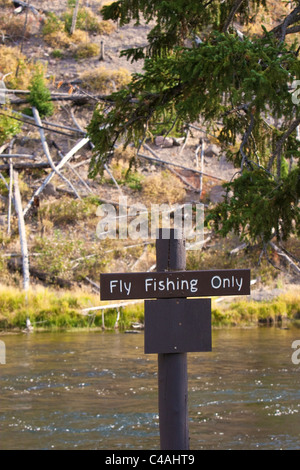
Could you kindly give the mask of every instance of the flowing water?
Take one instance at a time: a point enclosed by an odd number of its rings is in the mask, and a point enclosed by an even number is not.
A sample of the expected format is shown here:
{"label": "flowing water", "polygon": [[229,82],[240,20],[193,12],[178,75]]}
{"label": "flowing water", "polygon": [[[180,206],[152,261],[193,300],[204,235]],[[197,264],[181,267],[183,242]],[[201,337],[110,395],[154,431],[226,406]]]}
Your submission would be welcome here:
{"label": "flowing water", "polygon": [[[144,355],[143,334],[131,334],[92,332],[71,333],[40,333],[0,336],[6,347],[6,365],[0,365],[0,449],[103,449],[107,450],[142,449],[159,450],[159,426],[157,404],[157,355]],[[213,351],[208,353],[188,353],[190,444],[191,449],[300,449],[300,366],[292,362],[292,342],[300,338],[300,329],[258,328],[254,329],[229,329],[213,330]]]}

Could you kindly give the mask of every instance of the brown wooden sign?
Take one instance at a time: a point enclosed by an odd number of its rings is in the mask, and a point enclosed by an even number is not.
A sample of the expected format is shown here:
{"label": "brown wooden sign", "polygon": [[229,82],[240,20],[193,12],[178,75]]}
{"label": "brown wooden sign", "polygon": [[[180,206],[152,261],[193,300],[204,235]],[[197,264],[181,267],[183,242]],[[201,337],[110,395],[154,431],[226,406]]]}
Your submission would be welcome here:
{"label": "brown wooden sign", "polygon": [[145,325],[144,346],[145,354],[160,353],[203,352],[212,350],[211,329],[211,299],[188,299],[169,299],[145,300]]}
{"label": "brown wooden sign", "polygon": [[100,275],[100,294],[101,300],[147,299],[156,298],[175,298],[225,296],[250,295],[250,270],[237,270],[222,270],[188,271],[158,272],[150,273],[146,272],[136,273],[104,273]]}

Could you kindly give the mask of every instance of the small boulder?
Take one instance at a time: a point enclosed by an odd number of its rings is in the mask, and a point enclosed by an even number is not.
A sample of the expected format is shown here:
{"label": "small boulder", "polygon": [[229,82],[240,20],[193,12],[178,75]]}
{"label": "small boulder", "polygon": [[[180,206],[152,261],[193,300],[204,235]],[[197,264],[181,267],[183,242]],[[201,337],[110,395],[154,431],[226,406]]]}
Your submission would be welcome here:
{"label": "small boulder", "polygon": [[211,158],[217,156],[219,156],[220,152],[220,150],[218,146],[214,144],[210,144],[212,145],[208,145],[205,149],[205,153],[204,151],[205,157],[209,157]]}
{"label": "small boulder", "polygon": [[211,189],[209,197],[211,203],[213,204],[217,204],[223,202],[226,195],[226,190],[220,185],[216,185]]}
{"label": "small boulder", "polygon": [[164,148],[168,148],[173,147],[173,139],[169,137],[159,136],[155,138],[155,145]]}
{"label": "small boulder", "polygon": [[44,197],[45,196],[56,196],[57,194],[56,187],[51,183],[49,183],[44,189],[42,193]]}

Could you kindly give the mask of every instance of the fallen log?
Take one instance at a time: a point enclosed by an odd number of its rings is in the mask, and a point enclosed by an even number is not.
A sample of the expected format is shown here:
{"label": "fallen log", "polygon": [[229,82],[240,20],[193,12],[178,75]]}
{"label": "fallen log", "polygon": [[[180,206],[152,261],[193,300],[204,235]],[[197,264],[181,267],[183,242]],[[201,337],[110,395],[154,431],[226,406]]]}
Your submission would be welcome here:
{"label": "fallen log", "polygon": [[23,158],[32,159],[30,160],[35,159],[35,156],[27,154],[0,154],[0,158],[6,159],[7,157],[8,159],[15,158]]}
{"label": "fallen log", "polygon": [[277,254],[287,261],[295,273],[300,274],[300,269],[298,265],[285,253],[281,250],[280,251],[279,247],[272,242],[269,242],[269,244]]}
{"label": "fallen log", "polygon": [[[80,133],[86,135],[86,131],[81,130],[71,127],[48,121],[47,121],[43,119],[42,122],[44,131],[45,130],[52,130],[43,126],[43,125],[56,127],[62,129]],[[23,118],[31,121],[35,121],[34,117],[18,112],[14,110],[14,115],[16,115]],[[1,108],[6,111],[10,111],[8,108],[4,107]],[[4,151],[6,147],[2,148],[4,149],[0,148],[0,154],[3,149]]]}
{"label": "fallen log", "polygon": [[201,174],[215,180],[223,181],[224,182],[225,180],[216,176],[208,174],[199,170],[198,170],[191,168],[186,167],[182,165],[160,159],[159,159],[142,154],[138,152],[137,155],[140,158],[148,159],[148,160],[156,163],[162,166],[166,165],[168,166],[172,166],[186,170],[190,171],[194,173]]}
{"label": "fallen log", "polygon": [[[34,169],[45,169],[50,168],[50,164],[47,162],[35,163],[21,162],[18,162],[14,163],[14,168],[18,170],[24,170],[29,169],[27,170]],[[8,164],[4,164],[0,165],[0,171],[4,170],[8,170],[10,169],[10,165]]]}
{"label": "fallen log", "polygon": [[[74,167],[68,162],[67,161],[66,165],[75,175],[87,190],[89,193],[93,194],[93,192],[92,190],[86,182],[80,175]],[[52,144],[56,149],[61,159],[63,158],[63,155],[55,141],[52,141]]]}
{"label": "fallen log", "polygon": [[42,125],[39,113],[37,109],[38,108],[33,107],[32,109],[33,113],[36,123],[40,128],[39,131],[42,144],[44,152],[50,165],[52,169],[71,189],[74,193],[77,198],[81,200],[81,198],[76,189],[73,185],[59,170],[54,163],[51,156],[47,141],[46,140],[45,135],[42,128]]}
{"label": "fallen log", "polygon": [[[86,96],[80,95],[66,95],[64,96],[51,96],[50,100],[53,101],[72,101],[76,104],[78,105],[82,105],[86,104],[92,99],[94,100],[98,98],[94,98]],[[28,104],[28,101],[25,99],[11,99],[9,104],[19,105],[24,104]]]}
{"label": "fallen log", "polygon": [[231,256],[236,254],[240,251],[247,247],[247,244],[246,243],[242,243],[242,244],[231,250],[230,253]]}
{"label": "fallen log", "polygon": [[[187,186],[193,191],[195,192],[199,192],[199,190],[193,186],[179,173],[175,170],[171,168],[170,167],[170,171],[174,174]],[[144,143],[143,146],[146,150],[148,150],[157,160],[161,161],[161,159],[157,154],[157,153],[152,150],[148,145]]]}
{"label": "fallen log", "polygon": [[[110,103],[114,103],[112,99],[109,99],[107,95],[96,95],[82,94],[79,94],[75,95],[51,95],[50,100],[53,101],[71,101],[75,103],[77,106],[86,104],[90,101],[102,101]],[[11,98],[10,100],[10,104],[19,105],[24,104],[28,104],[28,101],[25,99]]]}
{"label": "fallen log", "polygon": [[35,268],[30,268],[30,274],[41,281],[45,284],[50,285],[56,285],[60,287],[61,288],[65,288],[69,289],[73,287],[74,283],[70,281],[55,276],[48,273],[46,273]]}
{"label": "fallen log", "polygon": [[[83,138],[70,150],[56,166],[57,171],[58,170],[64,166],[72,157],[76,152],[89,142],[89,138]],[[27,215],[30,208],[34,201],[35,197],[39,195],[45,188],[55,175],[56,174],[53,170],[46,178],[41,186],[37,189],[24,210],[24,218]]]}
{"label": "fallen log", "polygon": [[[0,174],[0,178],[4,184],[7,190],[9,191],[9,187],[5,179],[1,173]],[[8,168],[7,169],[11,168],[10,167],[10,165],[7,165]]]}
{"label": "fallen log", "polygon": [[[25,125],[36,127],[39,129],[66,136],[70,138],[74,138],[75,137],[71,134],[66,132],[51,128],[36,124],[36,123],[25,120],[21,118],[22,117],[27,118],[26,116],[21,113],[14,113],[21,117],[19,118],[14,115],[9,116],[11,120],[12,119],[21,122]],[[7,115],[1,112],[0,111],[0,115],[6,116]],[[71,132],[76,132],[78,131],[74,130]],[[30,119],[29,115],[28,117]]]}
{"label": "fallen log", "polygon": [[[42,282],[46,285],[55,285],[61,288],[65,288],[69,289],[73,287],[74,283],[71,281],[63,279],[52,274],[47,273],[38,269],[34,267],[30,266],[29,269],[30,276],[35,278]],[[22,272],[22,261],[20,257],[17,258],[13,258],[8,261],[8,268],[13,272]]]}

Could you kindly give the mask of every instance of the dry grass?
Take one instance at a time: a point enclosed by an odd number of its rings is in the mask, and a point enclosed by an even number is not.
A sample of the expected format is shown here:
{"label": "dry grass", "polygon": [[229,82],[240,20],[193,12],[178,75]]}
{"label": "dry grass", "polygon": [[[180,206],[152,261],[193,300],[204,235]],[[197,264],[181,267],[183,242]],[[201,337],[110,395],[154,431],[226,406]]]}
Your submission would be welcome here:
{"label": "dry grass", "polygon": [[57,31],[48,34],[44,36],[44,39],[46,43],[50,46],[54,48],[68,48],[71,44],[71,40],[69,36],[66,32],[62,31]]}
{"label": "dry grass", "polygon": [[93,43],[83,43],[79,45],[78,45],[75,51],[75,57],[78,59],[86,59],[86,58],[98,56],[100,53],[100,48],[97,44]]}
{"label": "dry grass", "polygon": [[121,68],[117,70],[109,70],[102,66],[101,66],[91,70],[83,73],[80,78],[82,79],[84,87],[91,91],[105,94],[109,94],[120,89],[124,87],[129,83],[131,79],[131,75],[129,71],[125,68]]}
{"label": "dry grass", "polygon": [[105,35],[109,35],[113,33],[116,29],[116,28],[115,24],[110,21],[102,20],[104,21],[99,21],[98,26],[98,34]]}
{"label": "dry grass", "polygon": [[[28,89],[31,79],[35,72],[38,66],[27,59],[25,55],[21,53],[18,47],[9,47],[4,45],[0,47],[0,73],[4,75],[9,73],[11,74],[6,77],[5,82],[7,88],[16,89]],[[16,71],[19,66],[17,78],[16,75]]]}
{"label": "dry grass", "polygon": [[185,199],[186,193],[184,187],[180,180],[167,170],[160,173],[150,176],[144,181],[142,191],[142,197],[145,202],[157,203],[164,204],[162,203],[172,204],[181,202]]}
{"label": "dry grass", "polygon": [[88,43],[89,41],[89,36],[87,32],[82,30],[78,30],[75,30],[73,34],[70,37],[71,43],[77,44]]}
{"label": "dry grass", "polygon": [[92,196],[81,200],[74,200],[66,195],[57,200],[44,201],[42,209],[39,211],[44,224],[45,220],[51,221],[56,227],[65,227],[71,224],[76,225],[81,221],[85,221],[85,226],[89,227],[88,223],[91,222],[91,227],[94,228],[97,220],[96,213],[99,203]]}
{"label": "dry grass", "polygon": [[72,48],[70,49],[76,52],[77,48],[75,47],[78,45],[82,47],[89,43],[89,36],[87,32],[78,29],[71,35],[64,31],[57,31],[46,34],[44,37],[45,42],[50,46],[55,49],[67,49]]}
{"label": "dry grass", "polygon": [[24,33],[24,17],[16,15],[9,9],[5,9],[0,17],[0,32],[5,35],[7,40],[18,40],[24,36],[27,40],[36,29],[35,25],[36,21],[34,15],[29,13],[28,16],[27,27],[26,25],[25,36]]}

